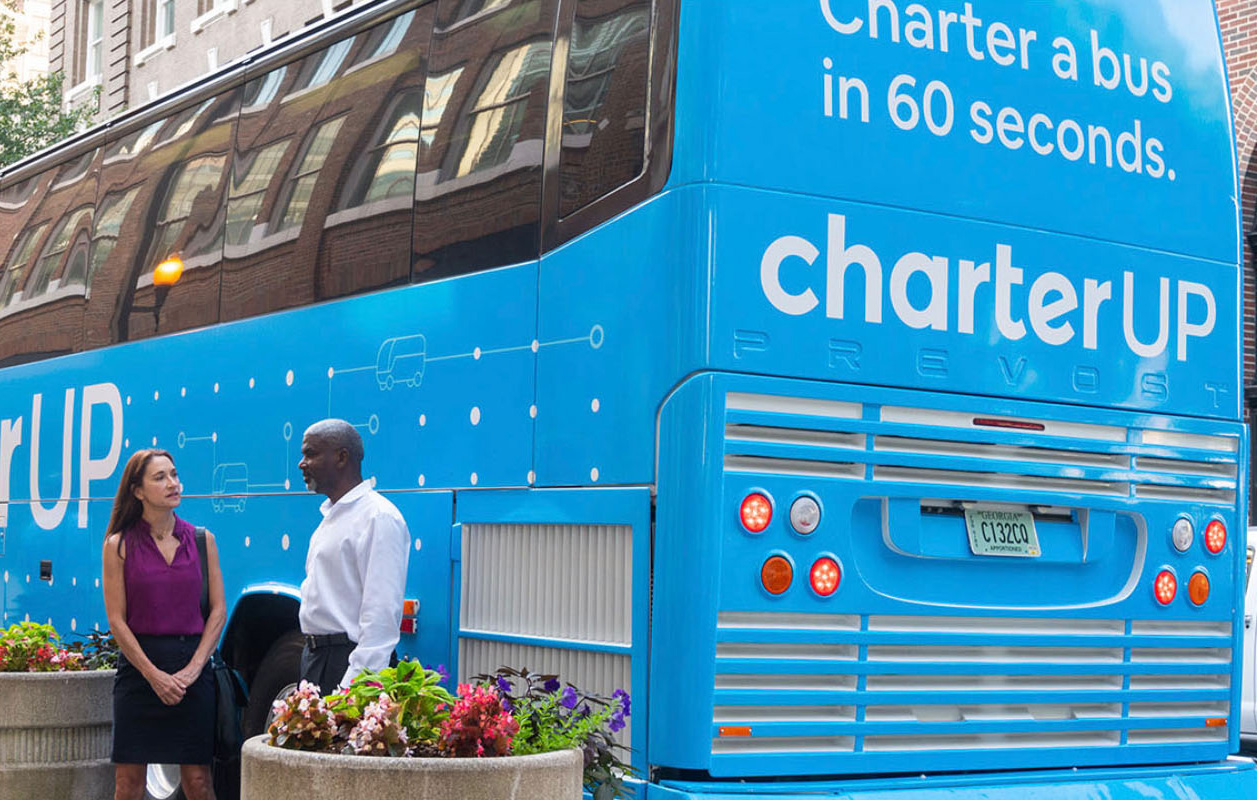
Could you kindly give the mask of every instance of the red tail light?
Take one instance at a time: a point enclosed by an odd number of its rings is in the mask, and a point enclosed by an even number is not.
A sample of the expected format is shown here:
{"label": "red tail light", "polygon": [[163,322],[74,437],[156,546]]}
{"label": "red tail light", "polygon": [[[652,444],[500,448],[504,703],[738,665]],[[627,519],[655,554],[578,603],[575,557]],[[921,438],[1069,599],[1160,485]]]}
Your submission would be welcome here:
{"label": "red tail light", "polygon": [[751,493],[743,500],[740,509],[740,518],[743,525],[749,532],[756,533],[763,532],[768,526],[772,518],[772,504],[765,495],[758,493]]}
{"label": "red tail light", "polygon": [[810,581],[812,589],[819,595],[826,597],[831,596],[837,589],[841,580],[841,571],[839,566],[832,558],[822,557],[813,564],[810,573]]}
{"label": "red tail light", "polygon": [[1154,591],[1157,601],[1163,605],[1167,605],[1172,602],[1176,594],[1177,588],[1177,582],[1173,573],[1168,570],[1162,570],[1156,577],[1154,585]]}
{"label": "red tail light", "polygon": [[1227,535],[1226,528],[1223,522],[1219,520],[1213,520],[1207,526],[1205,532],[1205,547],[1212,554],[1218,554],[1225,548]]}

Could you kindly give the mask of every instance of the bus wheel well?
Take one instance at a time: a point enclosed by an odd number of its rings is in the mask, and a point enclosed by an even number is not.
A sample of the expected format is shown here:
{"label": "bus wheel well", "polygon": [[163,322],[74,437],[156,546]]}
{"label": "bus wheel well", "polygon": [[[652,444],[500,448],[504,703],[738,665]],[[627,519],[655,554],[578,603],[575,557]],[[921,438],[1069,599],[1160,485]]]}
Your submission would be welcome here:
{"label": "bus wheel well", "polygon": [[222,638],[222,651],[225,661],[239,672],[247,685],[251,685],[263,658],[273,643],[287,632],[299,630],[298,612],[299,600],[286,595],[269,593],[245,596],[238,602]]}

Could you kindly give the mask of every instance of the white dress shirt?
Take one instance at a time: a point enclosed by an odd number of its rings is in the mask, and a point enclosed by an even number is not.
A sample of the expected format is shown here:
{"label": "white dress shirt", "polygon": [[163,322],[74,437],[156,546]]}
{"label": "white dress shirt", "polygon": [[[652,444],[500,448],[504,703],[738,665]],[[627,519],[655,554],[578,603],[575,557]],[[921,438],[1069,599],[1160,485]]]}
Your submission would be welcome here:
{"label": "white dress shirt", "polygon": [[299,620],[302,633],[314,635],[344,633],[357,645],[350,655],[348,671],[339,683],[344,688],[363,669],[379,670],[387,667],[399,638],[410,541],[407,525],[396,507],[364,480],[333,504],[326,499],[320,507],[324,518],[311,537],[306,562],[306,577],[301,586]]}

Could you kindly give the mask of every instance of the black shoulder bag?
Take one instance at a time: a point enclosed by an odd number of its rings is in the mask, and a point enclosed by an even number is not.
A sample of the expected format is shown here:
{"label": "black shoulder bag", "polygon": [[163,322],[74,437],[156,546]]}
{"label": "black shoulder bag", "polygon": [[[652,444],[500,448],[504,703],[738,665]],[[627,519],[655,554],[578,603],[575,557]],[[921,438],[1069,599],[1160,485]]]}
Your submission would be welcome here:
{"label": "black shoulder bag", "polygon": [[[222,658],[220,652],[216,647],[206,668],[211,670],[217,695],[214,735],[214,760],[211,766],[215,793],[219,800],[237,800],[240,791],[241,751],[243,743],[242,711],[247,701],[247,692],[239,676]],[[200,604],[203,619],[207,619],[209,614],[208,562],[206,536],[206,528],[196,528],[195,539],[201,567],[202,585]]]}

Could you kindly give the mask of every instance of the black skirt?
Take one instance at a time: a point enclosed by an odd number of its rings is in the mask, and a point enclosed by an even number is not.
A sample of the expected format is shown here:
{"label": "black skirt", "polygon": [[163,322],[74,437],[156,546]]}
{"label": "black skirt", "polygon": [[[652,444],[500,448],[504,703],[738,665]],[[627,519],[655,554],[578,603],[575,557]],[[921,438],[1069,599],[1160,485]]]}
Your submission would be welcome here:
{"label": "black skirt", "polygon": [[[209,765],[213,756],[216,691],[208,663],[195,683],[188,687],[182,701],[174,706],[165,705],[139,671],[120,655],[113,692],[114,727],[111,760],[115,763]],[[190,661],[200,641],[200,635],[174,636],[137,635],[137,639],[144,653],[157,668],[171,674],[178,672]]]}

